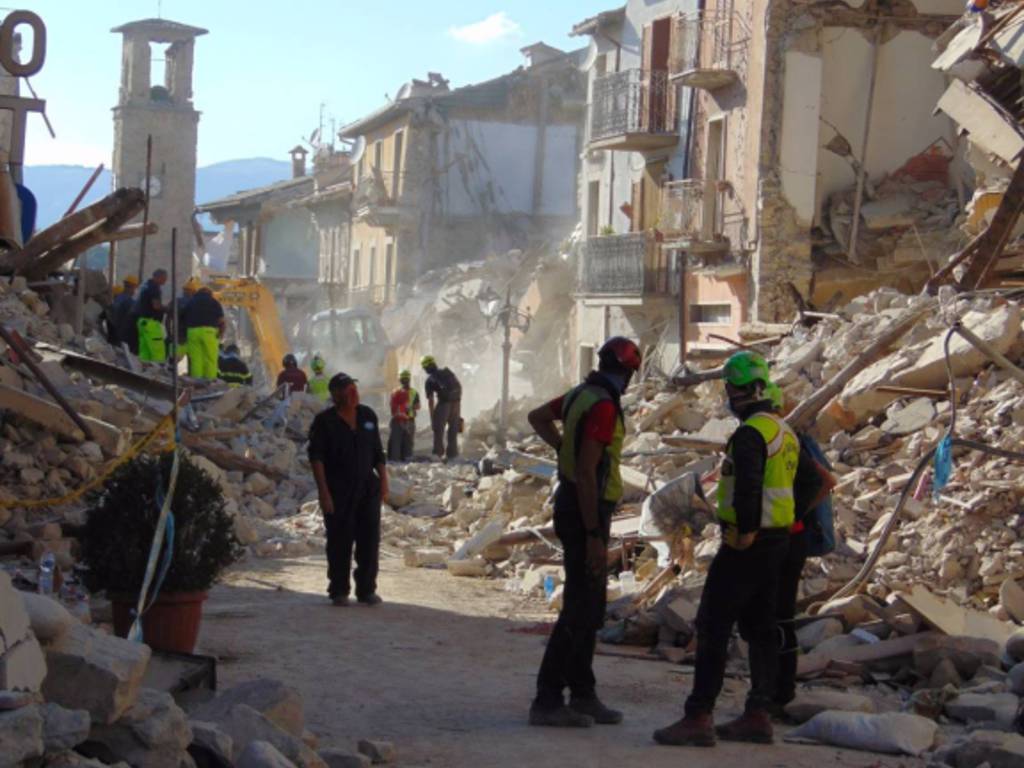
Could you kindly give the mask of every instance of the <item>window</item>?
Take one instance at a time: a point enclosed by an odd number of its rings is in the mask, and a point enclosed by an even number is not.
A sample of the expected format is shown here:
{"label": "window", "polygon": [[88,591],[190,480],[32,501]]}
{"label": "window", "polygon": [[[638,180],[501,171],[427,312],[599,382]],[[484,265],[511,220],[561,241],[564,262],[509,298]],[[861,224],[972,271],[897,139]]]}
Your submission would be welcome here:
{"label": "window", "polygon": [[372,287],[377,284],[377,250],[376,245],[371,245],[369,255],[369,278],[368,285]]}
{"label": "window", "polygon": [[385,247],[385,284],[390,286],[393,282],[394,278],[394,243],[387,243]]}
{"label": "window", "polygon": [[360,247],[353,248],[352,257],[352,277],[351,284],[353,288],[358,288],[361,284],[361,268]]}
{"label": "window", "polygon": [[383,149],[382,142],[378,139],[374,144],[374,168],[378,171],[382,171],[382,157]]}
{"label": "window", "polygon": [[731,324],[732,318],[732,305],[727,303],[721,303],[719,304],[694,304],[690,306],[690,322],[696,324],[705,324],[726,325]]}
{"label": "window", "polygon": [[588,183],[588,198],[586,202],[587,210],[587,237],[593,237],[597,235],[599,227],[600,205],[600,181],[592,181]]}
{"label": "window", "polygon": [[401,131],[397,131],[394,137],[394,152],[392,168],[393,173],[391,195],[396,202],[399,198],[400,190],[400,180],[402,168],[402,158],[404,142],[404,133]]}

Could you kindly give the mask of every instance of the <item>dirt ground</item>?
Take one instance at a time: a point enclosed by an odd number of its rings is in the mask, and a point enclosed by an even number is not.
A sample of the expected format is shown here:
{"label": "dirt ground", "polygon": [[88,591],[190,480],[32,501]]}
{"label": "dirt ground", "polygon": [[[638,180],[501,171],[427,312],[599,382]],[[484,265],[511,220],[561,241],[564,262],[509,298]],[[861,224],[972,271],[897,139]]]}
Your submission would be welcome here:
{"label": "dirt ground", "polygon": [[[330,606],[325,597],[325,563],[322,557],[287,560],[251,561],[233,569],[212,594],[206,608],[199,652],[217,655],[220,686],[263,676],[279,678],[303,694],[308,728],[320,738],[321,746],[353,747],[359,737],[394,741],[400,766],[645,766],[650,768],[720,766],[815,768],[822,766],[923,766],[923,762],[813,746],[721,744],[714,749],[682,749],[657,746],[650,732],[679,716],[693,670],[660,662],[601,656],[596,661],[600,695],[609,703],[625,710],[625,724],[570,731],[527,727],[526,718],[545,638],[512,630],[553,618],[539,602],[505,591],[501,582],[454,578],[444,571],[409,569],[395,555],[383,558],[379,592],[386,602],[378,608]],[[722,720],[741,709],[743,682],[729,680],[717,714]]]}

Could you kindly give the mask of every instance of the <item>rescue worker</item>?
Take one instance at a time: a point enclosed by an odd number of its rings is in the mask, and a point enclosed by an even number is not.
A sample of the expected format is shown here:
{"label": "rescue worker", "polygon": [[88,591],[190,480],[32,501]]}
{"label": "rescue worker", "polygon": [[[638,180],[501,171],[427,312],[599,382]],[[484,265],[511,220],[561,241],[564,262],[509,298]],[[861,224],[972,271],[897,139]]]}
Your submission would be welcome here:
{"label": "rescue worker", "polygon": [[[182,287],[182,291],[177,303],[177,341],[180,352],[180,356],[187,353],[188,345],[187,327],[184,321],[186,309],[202,285],[201,281],[194,276],[189,278]],[[168,334],[170,329],[168,326]]]}
{"label": "rescue worker", "polygon": [[310,365],[313,375],[308,382],[309,392],[325,402],[329,400],[329,381],[325,374],[325,362],[322,356],[317,352],[312,359]]}
{"label": "rescue worker", "polygon": [[390,401],[391,417],[388,445],[388,457],[390,461],[407,461],[412,458],[416,428],[415,419],[421,407],[419,395],[411,385],[411,372],[403,369],[399,375],[399,387],[393,391]]}
{"label": "rescue worker", "polygon": [[[458,438],[461,427],[461,408],[462,386],[455,374],[448,368],[439,368],[434,358],[427,354],[421,361],[421,366],[428,375],[425,386],[428,403],[428,408],[433,434],[433,455],[451,460],[459,455]],[[447,431],[447,448],[445,444],[445,435]]]}
{"label": "rescue worker", "polygon": [[241,359],[239,347],[235,344],[228,344],[218,358],[218,377],[231,387],[246,386],[251,386],[253,377],[247,364]]}
{"label": "rescue worker", "polygon": [[289,388],[288,394],[307,391],[308,385],[308,380],[306,375],[298,366],[297,360],[294,354],[289,353],[285,355],[282,361],[283,370],[279,373],[276,383],[276,388],[281,388],[283,384],[288,384]]}
{"label": "rescue worker", "polygon": [[126,343],[133,354],[138,354],[138,333],[136,325],[136,320],[133,316],[133,309],[135,301],[135,292],[139,284],[138,278],[132,274],[123,279],[121,292],[115,297],[108,311],[108,321],[116,338],[115,344]]}
{"label": "rescue worker", "polygon": [[[728,441],[718,486],[717,515],[722,531],[722,544],[709,569],[697,616],[697,655],[693,687],[685,705],[685,717],[673,724],[654,732],[656,742],[671,745],[714,746],[717,736],[723,740],[772,743],[773,731],[769,714],[777,685],[779,638],[776,626],[779,581],[795,516],[794,484],[801,450],[796,434],[774,411],[768,388],[771,384],[768,365],[760,355],[744,350],[729,357],[723,371],[729,408],[743,422]],[[749,645],[751,684],[742,716],[715,729],[712,712],[723,684],[731,632],[739,620]]]}
{"label": "rescue worker", "polygon": [[166,338],[163,319],[167,309],[162,301],[162,286],[167,283],[168,273],[163,269],[157,269],[145,283],[134,306],[133,312],[138,332],[138,357],[143,361],[162,363],[166,360]]}
{"label": "rescue worker", "polygon": [[350,573],[353,548],[356,562],[354,577],[356,598],[362,605],[373,606],[383,602],[376,592],[379,557],[381,506],[388,496],[388,476],[377,416],[372,409],[360,403],[356,379],[340,372],[328,382],[333,405],[315,416],[309,432],[308,454],[318,489],[319,503],[324,516],[328,565],[328,595],[335,607],[348,605],[351,586]]}
{"label": "rescue worker", "polygon": [[189,376],[201,379],[216,379],[218,374],[219,340],[225,329],[225,315],[221,303],[213,296],[211,288],[197,283],[197,290],[189,300],[184,311],[180,312],[182,326],[184,330],[186,347],[189,360]]}
{"label": "rescue worker", "polygon": [[[554,504],[554,527],[564,551],[565,582],[562,607],[548,643],[537,679],[537,692],[530,709],[529,723],[536,726],[576,727],[621,723],[622,714],[604,705],[597,696],[593,664],[597,631],[603,626],[606,598],[607,552],[612,513],[623,494],[620,464],[625,429],[621,398],[641,363],[641,352],[635,343],[623,337],[612,337],[598,351],[599,366],[578,387],[530,412],[528,419],[535,432],[558,452],[558,482]],[[563,698],[565,687],[571,692],[568,707]],[[561,433],[554,423],[562,421]]]}

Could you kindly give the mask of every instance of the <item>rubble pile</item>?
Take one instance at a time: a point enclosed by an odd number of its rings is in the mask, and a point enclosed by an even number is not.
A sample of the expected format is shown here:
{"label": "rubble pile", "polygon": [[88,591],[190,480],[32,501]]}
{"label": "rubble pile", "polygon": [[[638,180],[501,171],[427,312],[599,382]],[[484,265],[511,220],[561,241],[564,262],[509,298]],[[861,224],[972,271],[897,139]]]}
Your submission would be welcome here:
{"label": "rubble pile", "polygon": [[180,703],[160,687],[161,675],[149,675],[155,657],[148,646],[119,638],[73,618],[58,602],[46,596],[16,590],[8,573],[0,569],[0,767],[42,765],[63,768],[102,768],[107,765],[182,768],[209,765],[243,768],[326,768],[364,766],[393,761],[395,749],[390,743],[360,740],[356,751],[334,747],[319,750],[318,738],[306,729],[302,699],[296,691],[275,680],[263,678],[231,687],[216,696]]}

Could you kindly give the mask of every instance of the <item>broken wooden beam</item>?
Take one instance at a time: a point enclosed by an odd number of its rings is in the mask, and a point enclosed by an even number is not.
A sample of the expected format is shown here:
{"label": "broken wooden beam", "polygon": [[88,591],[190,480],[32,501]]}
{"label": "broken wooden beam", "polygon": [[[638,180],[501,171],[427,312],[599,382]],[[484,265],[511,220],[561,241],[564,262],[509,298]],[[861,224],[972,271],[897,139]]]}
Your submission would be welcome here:
{"label": "broken wooden beam", "polygon": [[229,449],[216,446],[190,433],[182,431],[181,436],[181,443],[191,450],[204,456],[223,469],[230,471],[234,470],[250,473],[259,472],[267,477],[281,481],[288,479],[288,474],[274,467],[259,461],[241,456]]}
{"label": "broken wooden beam", "polygon": [[[61,407],[33,395],[11,387],[0,385],[0,409],[8,410],[58,435],[77,442],[84,442],[87,436]],[[126,431],[106,422],[86,416],[81,416],[89,428],[93,441],[100,445],[107,455],[118,456],[125,450],[127,442]]]}
{"label": "broken wooden beam", "polygon": [[885,330],[879,334],[869,346],[859,354],[830,380],[798,405],[785,420],[796,430],[806,429],[833,398],[841,393],[846,384],[865,368],[872,364],[886,354],[891,346],[909,331],[934,306],[930,301],[917,307],[908,309]]}
{"label": "broken wooden beam", "polygon": [[107,242],[116,242],[124,240],[133,239],[141,237],[144,231],[148,235],[154,235],[158,233],[159,229],[156,222],[149,222],[145,227],[141,224],[131,224],[125,225],[113,233],[107,238]]}

